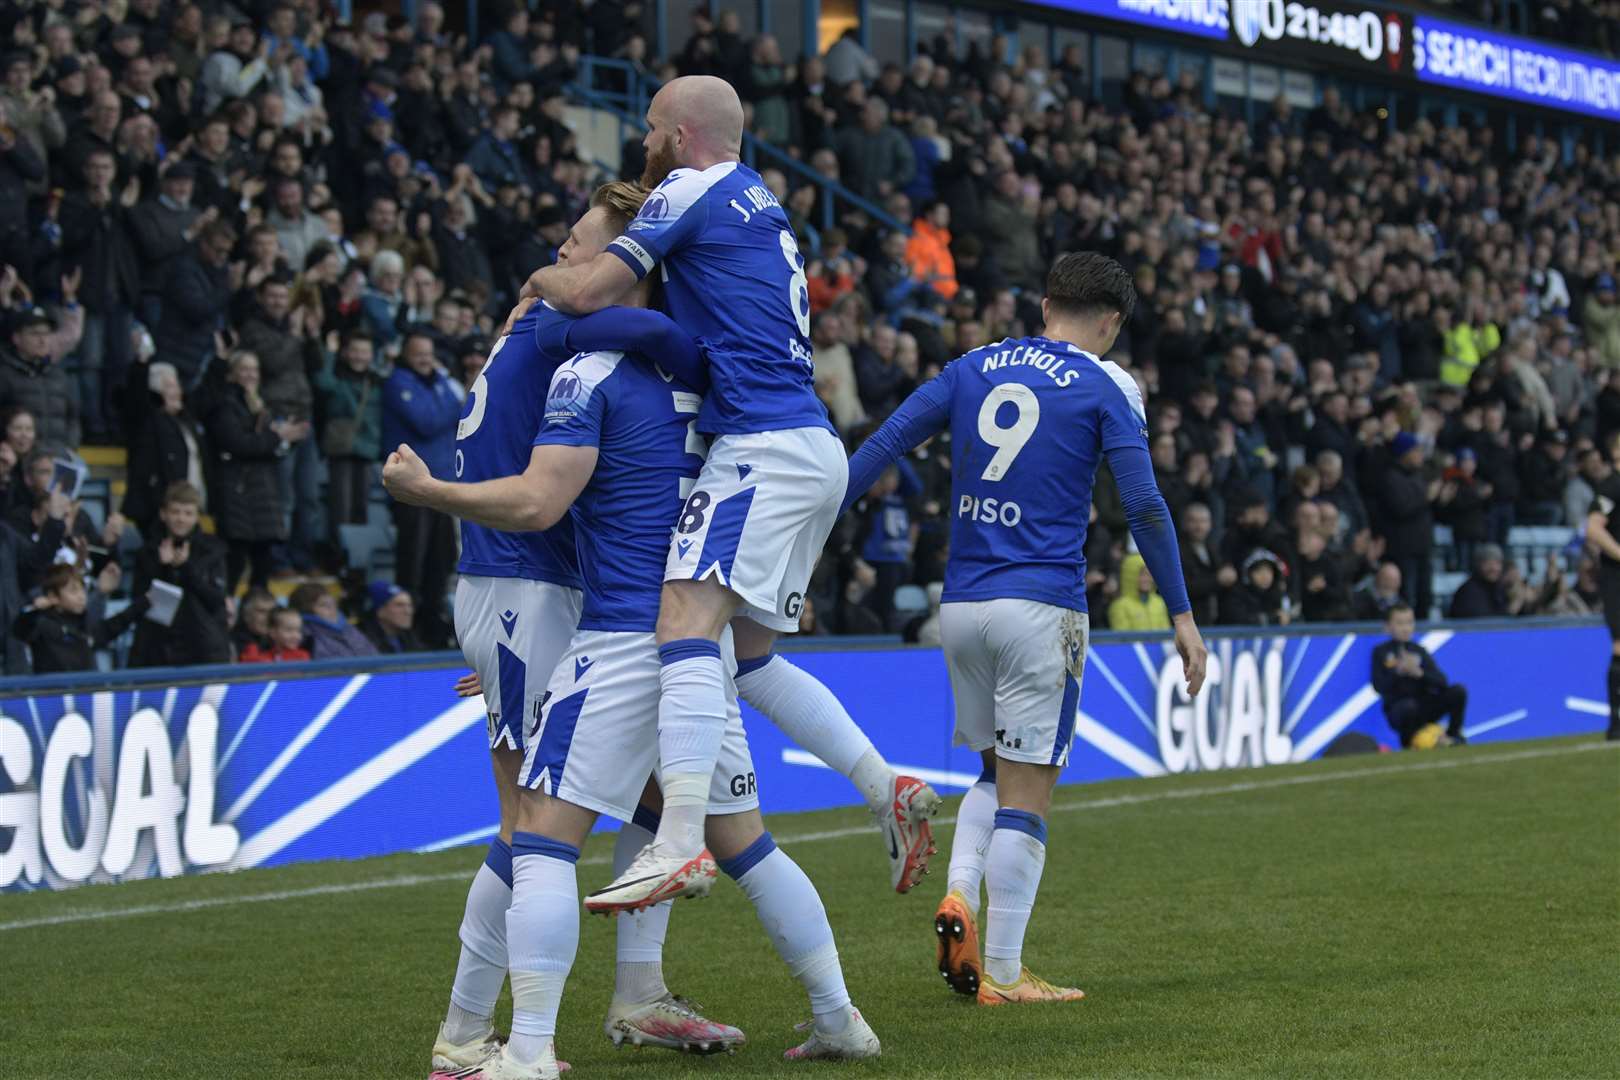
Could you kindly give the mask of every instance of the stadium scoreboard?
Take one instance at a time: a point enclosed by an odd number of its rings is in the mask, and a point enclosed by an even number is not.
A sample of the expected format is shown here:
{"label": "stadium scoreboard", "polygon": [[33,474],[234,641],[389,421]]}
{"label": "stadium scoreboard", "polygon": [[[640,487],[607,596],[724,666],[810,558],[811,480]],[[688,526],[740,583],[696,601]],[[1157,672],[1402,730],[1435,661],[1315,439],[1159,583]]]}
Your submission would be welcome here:
{"label": "stadium scoreboard", "polygon": [[1042,0],[1041,6],[1199,39],[1260,62],[1427,85],[1612,121],[1620,121],[1620,62],[1562,46],[1370,2],[1338,0]]}

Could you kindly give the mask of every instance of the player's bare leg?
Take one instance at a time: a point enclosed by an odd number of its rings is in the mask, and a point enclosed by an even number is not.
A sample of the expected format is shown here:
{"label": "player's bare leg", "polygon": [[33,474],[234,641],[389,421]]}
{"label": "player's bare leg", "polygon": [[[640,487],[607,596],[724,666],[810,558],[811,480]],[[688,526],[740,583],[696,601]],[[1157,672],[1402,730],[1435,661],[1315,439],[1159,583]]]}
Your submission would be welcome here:
{"label": "player's bare leg", "polygon": [[985,970],[977,992],[980,1005],[1079,1001],[1085,996],[1079,989],[1057,987],[1031,974],[1021,961],[1022,945],[1046,856],[1046,819],[1060,767],[1001,759],[997,763],[998,808],[986,860],[985,877],[989,900],[984,940]]}
{"label": "player's bare leg", "polygon": [[470,887],[460,931],[461,949],[447,1015],[439,1030],[432,1053],[432,1069],[449,1071],[478,1065],[499,1052],[501,1044],[493,1029],[493,1011],[508,972],[506,913],[512,898],[512,858],[510,844],[517,818],[518,790],[517,780],[524,753],[503,747],[491,750],[492,769],[500,807],[500,829]]}
{"label": "player's bare leg", "polygon": [[915,777],[900,775],[889,766],[837,698],[821,681],[771,651],[778,634],[747,617],[731,620],[738,663],[736,684],[739,696],[802,747],[854,782],[876,817],[891,867],[891,886],[901,894],[912,888],[927,871],[928,859],[935,851],[931,823],[942,802],[931,787]]}
{"label": "player's bare leg", "polygon": [[777,848],[757,809],[734,814],[714,815],[707,818],[707,841],[721,868],[734,879],[752,903],[775,949],[808,994],[813,1019],[799,1028],[810,1032],[806,1040],[783,1055],[790,1060],[867,1058],[878,1056],[881,1049],[877,1036],[850,1002],[833,936],[823,905],[812,883],[787,853]]}
{"label": "player's bare leg", "polygon": [[977,924],[982,884],[997,806],[996,781],[997,762],[993,749],[982,751],[983,770],[979,779],[968,791],[959,806],[950,852],[946,895],[937,909],[934,924],[937,942],[937,966],[947,984],[958,993],[977,995],[983,968]]}

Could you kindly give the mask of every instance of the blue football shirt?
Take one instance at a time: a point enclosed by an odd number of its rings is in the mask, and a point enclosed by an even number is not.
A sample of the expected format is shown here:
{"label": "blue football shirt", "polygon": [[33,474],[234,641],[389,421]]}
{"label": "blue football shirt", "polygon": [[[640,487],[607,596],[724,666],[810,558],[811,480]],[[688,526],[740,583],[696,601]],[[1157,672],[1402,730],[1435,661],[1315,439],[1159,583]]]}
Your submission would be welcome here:
{"label": "blue football shirt", "polygon": [[1188,608],[1171,523],[1152,478],[1143,401],[1135,381],[1123,370],[1068,343],[1035,337],[1005,340],[964,354],[912,395],[854,457],[846,505],[865,493],[889,461],[948,426],[952,432],[952,529],[942,602],[1021,598],[1086,611],[1084,550],[1095,474],[1105,453],[1115,470],[1134,532],[1173,614]]}
{"label": "blue football shirt", "polygon": [[810,307],[805,265],[785,213],[758,173],[740,163],[727,161],[704,170],[677,169],[649,196],[636,218],[609,247],[640,279],[661,264],[667,306],[675,321],[696,339],[709,361],[711,383],[699,419],[699,430],[709,434],[750,433],[808,427],[832,428],[814,388],[810,328]]}
{"label": "blue football shirt", "polygon": [[[543,304],[536,304],[515,324],[510,334],[498,340],[471,390],[456,435],[454,470],[456,481],[476,482],[519,474],[528,468],[535,437],[544,423],[544,405],[551,378],[567,354],[548,353],[542,345],[551,329],[559,341],[570,318]],[[567,517],[545,532],[507,532],[461,521],[462,551],[457,573],[477,576],[523,578],[575,588],[581,587],[572,522]]]}
{"label": "blue football shirt", "polygon": [[584,592],[580,629],[650,633],[655,629],[671,532],[706,458],[707,444],[697,430],[702,398],[681,382],[647,362],[615,351],[580,354],[556,370],[545,407],[545,421],[534,445],[596,446],[600,454],[593,475],[572,506]]}

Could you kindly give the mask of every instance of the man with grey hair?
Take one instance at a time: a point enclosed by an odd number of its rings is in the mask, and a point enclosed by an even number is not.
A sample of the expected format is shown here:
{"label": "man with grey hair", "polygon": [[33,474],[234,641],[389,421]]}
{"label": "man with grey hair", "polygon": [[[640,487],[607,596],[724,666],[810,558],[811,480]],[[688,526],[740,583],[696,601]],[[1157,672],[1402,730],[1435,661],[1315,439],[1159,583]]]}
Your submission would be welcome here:
{"label": "man with grey hair", "polygon": [[905,136],[889,122],[889,107],[881,98],[871,97],[865,103],[858,126],[845,127],[834,135],[834,144],[846,184],[864,198],[875,201],[884,199],[893,191],[905,188],[915,176],[916,166],[914,151]]}

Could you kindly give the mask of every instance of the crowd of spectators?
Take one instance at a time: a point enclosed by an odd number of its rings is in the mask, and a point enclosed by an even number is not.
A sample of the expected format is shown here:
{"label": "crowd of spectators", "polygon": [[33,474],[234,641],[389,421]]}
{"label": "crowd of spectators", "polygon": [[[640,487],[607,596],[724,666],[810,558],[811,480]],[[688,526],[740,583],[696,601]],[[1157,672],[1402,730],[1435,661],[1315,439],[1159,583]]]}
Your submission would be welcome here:
{"label": "crowd of spectators", "polygon": [[[1402,594],[1429,613],[1435,523],[1450,524],[1454,548],[1438,560],[1472,572],[1461,615],[1577,609],[1593,592],[1584,562],[1529,585],[1500,550],[1515,523],[1578,525],[1620,419],[1619,159],[1529,135],[1511,149],[1493,129],[1386,123],[1354,112],[1329,88],[1311,110],[1275,101],[1255,124],[1208,105],[1198,83],[1139,72],[1100,102],[1076,48],[1055,57],[996,38],[959,51],[933,40],[903,66],[876,63],[851,33],[822,56],[793,63],[769,35],[746,39],[735,12],[694,11],[692,37],[663,59],[648,49],[650,8],[637,0],[558,0],[482,10],[485,39],[470,45],[427,0],[413,21],[375,13],[345,26],[316,0],[200,4],[176,0],[34,0],[0,8],[0,403],[0,485],[11,515],[0,533],[0,622],[31,613],[7,640],[8,670],[20,670],[23,636],[77,615],[52,563],[72,562],[100,594],[182,579],[185,598],[171,628],[139,618],[132,664],[278,658],[448,644],[455,530],[440,514],[393,505],[395,585],[357,578],[341,600],[303,588],[282,608],[263,589],[275,577],[345,572],[341,527],[367,522],[379,457],[408,440],[440,476],[452,472],[455,419],[522,280],[553,257],[601,173],[581,158],[563,112],[582,48],[625,61],[653,84],[674,74],[720,73],[743,93],[750,131],[881,208],[898,229],[775,167],[762,170],[797,231],[809,275],[818,390],[851,446],[954,354],[1005,336],[1037,332],[1045,266],[1065,249],[1105,250],[1134,272],[1140,301],[1113,355],[1146,389],[1155,467],[1177,520],[1199,619],[1226,624],[1378,617]],[[931,632],[948,538],[949,451],[943,440],[912,455],[840,525],[815,580],[802,623],[812,633]],[[1130,553],[1118,496],[1103,471],[1087,551],[1093,625],[1159,626],[1164,607]],[[128,447],[127,493],[99,528],[56,482],[81,445]],[[73,633],[94,644],[108,629],[93,618]],[[623,173],[642,168],[632,141]]]}

